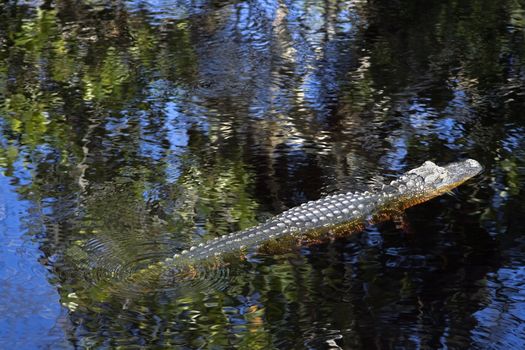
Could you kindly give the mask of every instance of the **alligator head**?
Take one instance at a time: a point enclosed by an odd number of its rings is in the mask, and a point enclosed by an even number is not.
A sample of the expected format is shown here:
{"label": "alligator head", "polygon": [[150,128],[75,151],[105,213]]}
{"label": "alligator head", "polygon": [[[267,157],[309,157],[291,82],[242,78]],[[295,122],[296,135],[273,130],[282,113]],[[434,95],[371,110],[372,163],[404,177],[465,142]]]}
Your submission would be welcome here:
{"label": "alligator head", "polygon": [[419,203],[442,194],[458,186],[464,182],[478,174],[482,171],[482,166],[476,160],[470,159],[452,163],[442,167],[437,165],[431,161],[427,161],[419,167],[409,171],[398,179],[391,182],[390,185],[394,191],[414,200]]}

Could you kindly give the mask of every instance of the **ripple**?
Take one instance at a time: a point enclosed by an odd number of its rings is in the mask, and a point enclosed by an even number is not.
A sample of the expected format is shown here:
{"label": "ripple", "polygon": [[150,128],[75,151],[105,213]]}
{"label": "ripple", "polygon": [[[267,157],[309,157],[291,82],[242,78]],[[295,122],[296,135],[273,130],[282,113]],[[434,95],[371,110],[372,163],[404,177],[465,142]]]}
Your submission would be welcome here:
{"label": "ripple", "polygon": [[[152,243],[144,243],[138,246],[133,241],[129,240],[119,241],[118,245],[112,240],[101,238],[93,238],[86,243],[85,247],[85,251],[89,257],[89,268],[86,272],[86,277],[93,285],[102,282],[125,280],[137,271],[151,264],[165,259],[168,253],[166,248],[153,250],[159,246],[158,242]],[[136,254],[130,255],[130,251],[134,251]]]}
{"label": "ripple", "polygon": [[225,290],[232,285],[232,279],[236,276],[231,271],[230,267],[220,262],[198,262],[189,266],[176,266],[172,262],[158,261],[140,269],[135,268],[143,264],[144,260],[137,260],[138,264],[131,264],[120,270],[125,272],[120,274],[120,280],[116,281],[110,285],[109,290],[114,293],[116,298],[128,300],[137,300],[152,294],[161,294],[173,297],[184,295],[190,293],[187,291],[210,291],[219,292]]}

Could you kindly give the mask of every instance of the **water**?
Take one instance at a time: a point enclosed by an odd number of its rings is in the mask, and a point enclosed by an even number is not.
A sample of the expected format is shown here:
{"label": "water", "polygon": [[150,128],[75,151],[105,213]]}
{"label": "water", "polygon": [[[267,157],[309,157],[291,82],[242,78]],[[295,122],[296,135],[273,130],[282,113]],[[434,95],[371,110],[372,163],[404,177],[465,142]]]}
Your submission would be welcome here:
{"label": "water", "polygon": [[[518,0],[417,1],[160,1],[97,1],[82,3],[63,1],[3,2],[0,6],[0,298],[0,348],[51,348],[312,349],[469,348],[512,349],[525,348],[525,137],[525,2]],[[122,282],[134,272],[191,245],[254,224],[295,205],[341,190],[361,190],[431,160],[441,164],[469,157],[484,165],[485,172],[454,192],[406,211],[407,230],[393,223],[368,227],[364,232],[333,242],[303,247],[284,254],[252,254],[231,265],[198,272],[196,279],[147,280],[138,286]]]}

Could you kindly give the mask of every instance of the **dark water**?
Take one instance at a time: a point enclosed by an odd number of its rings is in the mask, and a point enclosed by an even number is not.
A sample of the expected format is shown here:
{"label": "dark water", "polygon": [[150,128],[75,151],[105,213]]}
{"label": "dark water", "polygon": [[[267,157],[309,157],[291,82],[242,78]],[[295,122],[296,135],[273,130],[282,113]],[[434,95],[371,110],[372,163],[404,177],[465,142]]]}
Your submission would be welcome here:
{"label": "dark water", "polygon": [[[142,348],[221,349],[516,349],[525,348],[525,8],[524,0],[214,1],[8,1],[0,2],[0,349]],[[407,211],[408,231],[391,224],[371,227],[346,239],[307,247],[286,254],[252,255],[235,265],[208,271],[192,281],[149,281],[144,289],[120,283],[131,273],[191,245],[257,223],[270,215],[337,190],[359,190],[431,160],[441,164],[467,157],[475,158],[486,168],[483,174],[454,192]]]}

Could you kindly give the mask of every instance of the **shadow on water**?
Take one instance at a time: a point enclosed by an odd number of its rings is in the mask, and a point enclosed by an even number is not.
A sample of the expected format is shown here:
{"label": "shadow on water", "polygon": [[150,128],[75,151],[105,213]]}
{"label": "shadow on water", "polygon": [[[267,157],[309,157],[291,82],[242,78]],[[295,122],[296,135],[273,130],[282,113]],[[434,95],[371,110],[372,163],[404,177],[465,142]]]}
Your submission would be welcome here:
{"label": "shadow on water", "polygon": [[[61,0],[37,2],[4,2],[0,4],[0,252],[0,312],[11,316],[0,322],[0,347],[107,348],[279,348],[283,349],[488,348],[525,348],[525,241],[523,233],[525,156],[523,106],[525,102],[525,4],[521,1],[428,1],[410,0],[388,1],[103,1],[83,3]],[[275,255],[250,254],[229,265],[199,271],[196,279],[165,276],[128,284],[130,275],[191,245],[250,226],[288,208],[339,190],[358,190],[388,179],[429,159],[441,164],[467,157],[478,159],[486,171],[456,192],[407,211],[408,231],[387,223],[342,240]]]}

